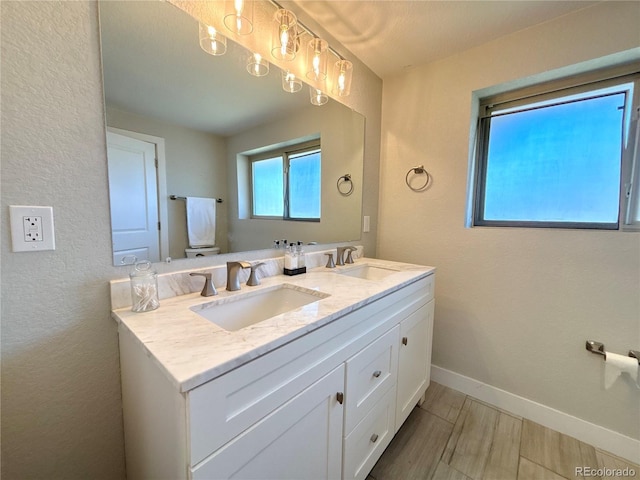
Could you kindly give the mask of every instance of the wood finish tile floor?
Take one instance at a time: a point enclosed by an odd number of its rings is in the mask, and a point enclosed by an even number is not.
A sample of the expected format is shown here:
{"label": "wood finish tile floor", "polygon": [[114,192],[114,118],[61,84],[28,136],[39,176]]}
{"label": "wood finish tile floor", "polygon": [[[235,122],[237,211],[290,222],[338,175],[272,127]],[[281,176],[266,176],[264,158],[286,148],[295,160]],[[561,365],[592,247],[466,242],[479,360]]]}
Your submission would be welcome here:
{"label": "wood finish tile floor", "polygon": [[[640,480],[640,467],[565,435],[530,421],[493,407],[473,398],[431,381],[425,401],[420,407],[416,407],[372,470],[367,480],[571,480],[588,477],[576,476],[576,467],[588,467],[594,469],[633,469],[636,476],[624,477]],[[594,480],[609,480],[613,477],[589,476]]]}

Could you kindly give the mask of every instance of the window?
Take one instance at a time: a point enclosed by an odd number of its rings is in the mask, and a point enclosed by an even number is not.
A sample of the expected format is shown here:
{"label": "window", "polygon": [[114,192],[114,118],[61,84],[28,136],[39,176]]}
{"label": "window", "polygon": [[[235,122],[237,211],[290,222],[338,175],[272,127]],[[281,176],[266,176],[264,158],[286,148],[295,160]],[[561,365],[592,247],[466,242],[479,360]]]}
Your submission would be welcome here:
{"label": "window", "polygon": [[252,207],[252,218],[267,218],[306,221],[320,221],[321,207],[321,149],[317,143],[313,143],[275,150],[256,156],[251,157]]}
{"label": "window", "polygon": [[632,206],[628,186],[633,184],[631,167],[637,156],[633,151],[636,135],[634,128],[637,123],[637,101],[640,74],[624,74],[603,80],[584,80],[576,87],[576,78],[487,98],[481,99],[477,135],[473,213],[473,225],[618,229],[620,221]]}

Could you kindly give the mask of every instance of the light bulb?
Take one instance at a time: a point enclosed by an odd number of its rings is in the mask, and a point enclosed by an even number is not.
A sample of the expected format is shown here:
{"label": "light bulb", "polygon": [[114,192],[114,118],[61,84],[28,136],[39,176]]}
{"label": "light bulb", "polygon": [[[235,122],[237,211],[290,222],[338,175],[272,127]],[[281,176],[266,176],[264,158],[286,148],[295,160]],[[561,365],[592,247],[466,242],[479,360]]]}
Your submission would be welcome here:
{"label": "light bulb", "polygon": [[278,9],[274,15],[271,42],[272,47],[271,52],[272,56],[281,60],[291,61],[295,58],[298,48],[299,42],[296,25],[297,21],[296,15],[285,9]]}
{"label": "light bulb", "polygon": [[260,77],[269,74],[269,62],[262,57],[261,54],[255,52],[248,56],[247,65],[247,70],[251,75]]}
{"label": "light bulb", "polygon": [[214,27],[199,23],[199,31],[200,45],[203,50],[209,54],[216,56],[223,55],[226,51],[226,38],[219,33]]}
{"label": "light bulb", "polygon": [[230,30],[240,35],[250,34],[253,30],[253,1],[235,0],[227,0],[225,9],[224,24]]}
{"label": "light bulb", "polygon": [[280,39],[281,47],[281,54],[284,58],[287,52],[287,48],[289,40],[289,38],[288,29],[284,28],[283,27]]}
{"label": "light bulb", "polygon": [[339,96],[348,96],[350,92],[352,77],[353,66],[350,61],[341,59],[336,62],[334,68],[332,93]]}
{"label": "light bulb", "polygon": [[316,81],[321,81],[325,79],[327,75],[327,55],[328,45],[326,41],[318,38],[314,38],[308,43],[307,54],[308,69],[306,75],[310,79]]}
{"label": "light bulb", "polygon": [[319,89],[309,86],[310,94],[310,100],[313,105],[320,106],[326,104],[328,101],[328,96]]}
{"label": "light bulb", "polygon": [[300,91],[302,88],[302,81],[298,78],[292,72],[283,70],[282,75],[282,84],[283,90],[289,93],[294,93]]}

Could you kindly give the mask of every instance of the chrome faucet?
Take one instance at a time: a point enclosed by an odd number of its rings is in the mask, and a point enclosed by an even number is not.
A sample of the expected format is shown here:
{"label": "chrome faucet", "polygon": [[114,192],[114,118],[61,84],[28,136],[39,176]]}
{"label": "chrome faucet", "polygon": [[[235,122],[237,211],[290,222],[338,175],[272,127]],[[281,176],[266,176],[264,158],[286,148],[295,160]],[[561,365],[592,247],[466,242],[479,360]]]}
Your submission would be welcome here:
{"label": "chrome faucet", "polygon": [[251,268],[251,264],[247,262],[243,261],[234,261],[230,262],[227,262],[227,283],[226,290],[231,291],[236,291],[241,289],[239,278],[239,273],[240,269]]}
{"label": "chrome faucet", "polygon": [[201,296],[207,297],[217,295],[218,293],[211,279],[211,273],[198,273],[194,272],[189,274],[192,276],[201,276],[205,277],[205,282],[203,288],[201,292]]}
{"label": "chrome faucet", "polygon": [[352,252],[356,250],[356,248],[351,246],[347,246],[343,247],[337,247],[337,260],[336,265],[345,266],[345,261],[344,256],[345,252],[348,252],[346,263],[350,263],[350,264],[354,263],[352,256]]}

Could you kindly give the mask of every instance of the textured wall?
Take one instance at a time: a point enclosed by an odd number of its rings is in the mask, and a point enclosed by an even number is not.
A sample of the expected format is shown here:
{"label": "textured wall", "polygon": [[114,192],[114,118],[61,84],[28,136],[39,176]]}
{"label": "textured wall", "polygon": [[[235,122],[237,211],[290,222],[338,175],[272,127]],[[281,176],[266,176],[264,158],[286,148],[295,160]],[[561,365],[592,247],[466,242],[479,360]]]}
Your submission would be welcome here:
{"label": "textured wall", "polygon": [[[113,479],[125,477],[117,335],[115,323],[110,319],[108,280],[125,276],[126,272],[111,266],[111,250],[103,99],[101,82],[97,6],[95,2],[0,2],[1,40],[1,184],[2,384],[1,395],[2,479]],[[365,180],[372,186],[365,191],[364,213],[376,219],[377,203],[382,81],[365,68],[361,68],[351,101],[354,108],[367,116]],[[57,249],[51,252],[11,253],[8,205],[53,205]],[[162,272],[225,262],[228,256],[158,265]],[[362,239],[370,255],[375,252],[375,229]],[[254,259],[269,253],[242,253],[243,258]]]}
{"label": "textured wall", "polygon": [[[384,258],[438,266],[438,277],[433,356],[434,364],[635,438],[640,438],[640,390],[630,383],[620,382],[607,392],[602,388],[602,359],[584,351],[585,339],[601,340],[612,351],[623,352],[640,346],[640,233],[512,228],[464,228],[472,91],[640,46],[640,5],[636,2],[604,2],[593,7],[523,31],[384,81],[380,205],[378,256]],[[409,167],[422,162],[433,176],[433,187],[422,193],[413,193],[406,187],[404,176]]]}
{"label": "textured wall", "polygon": [[[2,477],[9,479],[124,478],[124,469],[118,351],[115,324],[110,320],[107,278],[112,274],[105,153],[104,122],[98,42],[97,4],[86,2],[4,2],[0,2],[2,26],[1,132],[2,158]],[[9,204],[53,205],[57,250],[50,252],[10,253]]]}

